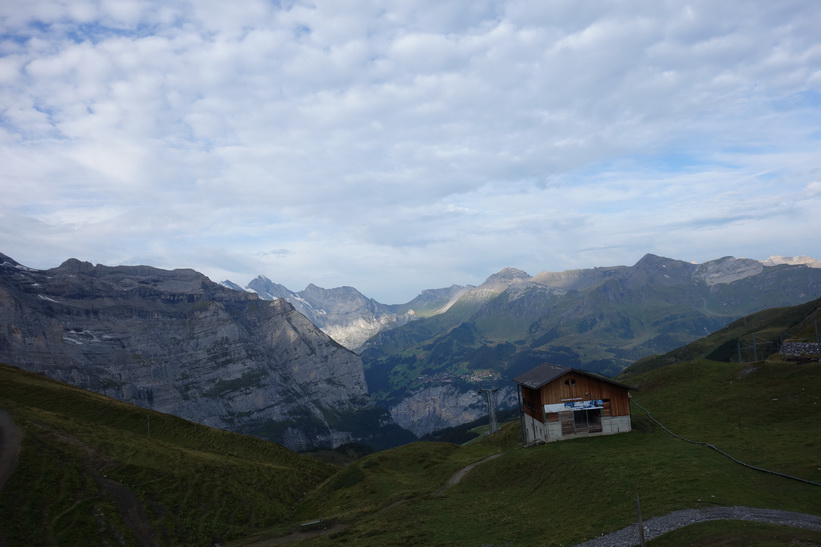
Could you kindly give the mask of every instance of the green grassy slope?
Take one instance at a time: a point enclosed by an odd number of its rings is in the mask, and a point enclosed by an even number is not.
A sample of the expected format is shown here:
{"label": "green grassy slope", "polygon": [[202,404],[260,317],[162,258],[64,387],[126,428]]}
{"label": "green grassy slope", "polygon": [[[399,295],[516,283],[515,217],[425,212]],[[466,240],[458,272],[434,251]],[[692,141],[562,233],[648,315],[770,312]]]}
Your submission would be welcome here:
{"label": "green grassy slope", "polygon": [[[682,508],[741,505],[821,514],[821,488],[743,467],[708,448],[673,438],[634,406],[633,433],[573,440],[529,448],[521,447],[518,421],[507,424],[499,433],[466,446],[425,442],[371,454],[339,469],[262,441],[201,426],[135,407],[8,367],[0,367],[0,404],[24,431],[21,458],[0,496],[0,536],[9,545],[66,545],[90,543],[188,545],[223,543],[264,545],[304,522],[321,518],[345,525],[323,536],[300,536],[304,545],[534,545],[570,545],[634,523],[636,494],[640,495],[645,519]],[[818,455],[821,451],[821,363],[726,363],[698,359],[633,375],[634,399],[678,435],[713,444],[749,464],[821,483]],[[676,536],[709,545],[736,538],[749,539],[752,528],[730,523],[710,523]],[[812,541],[813,534],[763,526],[762,531],[782,541]],[[459,483],[443,489],[451,476],[464,467],[484,460]]]}
{"label": "green grassy slope", "polygon": [[[742,361],[752,360],[756,354],[762,359],[778,350],[778,342],[782,339],[798,339],[812,341],[816,339],[816,322],[821,323],[821,298],[800,305],[769,309],[744,317],[709,335],[665,354],[648,357],[635,363],[625,370],[622,379],[674,363],[701,358],[730,362],[739,360],[739,352]],[[755,343],[756,353],[752,348]]]}
{"label": "green grassy slope", "polygon": [[93,543],[136,545],[210,545],[291,519],[292,506],[307,492],[333,472],[334,467],[294,453],[272,443],[203,426],[110,399],[7,366],[0,366],[0,408],[7,410],[23,433],[22,449],[16,469],[7,482],[0,497],[0,536],[9,545],[77,545]]}
{"label": "green grassy slope", "polygon": [[738,521],[718,521],[692,525],[664,535],[648,543],[653,547],[671,547],[688,546],[711,547],[776,547],[788,545],[796,546],[814,547],[821,544],[821,532],[810,530],[801,530],[790,527],[778,525]]}
{"label": "green grassy slope", "polygon": [[[645,519],[682,508],[741,505],[798,511],[821,515],[821,488],[746,468],[705,447],[673,438],[634,406],[634,431],[627,434],[566,441],[530,448],[520,447],[518,422],[509,424],[498,434],[464,447],[441,443],[419,443],[368,456],[342,469],[306,498],[298,507],[297,519],[335,518],[348,526],[340,531],[305,540],[305,545],[468,545],[491,544],[522,545],[571,545],[634,523],[636,494],[640,495]],[[634,399],[674,432],[698,441],[709,442],[747,463],[821,483],[818,455],[821,450],[821,364],[729,364],[702,360],[670,366],[633,377]],[[458,484],[440,492],[440,488],[457,469],[498,452],[502,456],[477,466]],[[707,535],[725,534],[724,524],[717,524]]]}

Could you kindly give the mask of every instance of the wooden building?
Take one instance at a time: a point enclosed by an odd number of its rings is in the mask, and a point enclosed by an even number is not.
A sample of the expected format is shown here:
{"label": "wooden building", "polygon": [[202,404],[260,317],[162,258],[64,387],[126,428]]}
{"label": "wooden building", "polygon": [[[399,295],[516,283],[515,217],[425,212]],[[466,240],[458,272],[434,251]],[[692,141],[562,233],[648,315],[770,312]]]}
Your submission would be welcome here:
{"label": "wooden building", "polygon": [[583,436],[612,434],[631,431],[629,393],[630,387],[611,380],[585,371],[544,363],[513,379],[518,386],[523,434],[526,443],[537,441],[549,442]]}

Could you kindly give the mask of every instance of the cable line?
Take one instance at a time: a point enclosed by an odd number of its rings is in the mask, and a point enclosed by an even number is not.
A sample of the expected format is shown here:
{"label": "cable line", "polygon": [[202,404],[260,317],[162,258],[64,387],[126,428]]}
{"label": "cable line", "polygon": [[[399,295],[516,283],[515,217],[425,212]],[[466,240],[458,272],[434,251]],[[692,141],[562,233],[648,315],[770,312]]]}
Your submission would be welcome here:
{"label": "cable line", "polygon": [[693,441],[673,432],[656,419],[647,409],[631,398],[630,402],[645,412],[649,418],[663,429],[669,434],[674,437],[689,443],[704,446],[716,451],[736,463],[749,468],[759,471],[802,482],[808,484],[821,487],[821,484],[811,481],[782,473],[765,469],[747,464],[737,459],[713,445],[705,442]]}

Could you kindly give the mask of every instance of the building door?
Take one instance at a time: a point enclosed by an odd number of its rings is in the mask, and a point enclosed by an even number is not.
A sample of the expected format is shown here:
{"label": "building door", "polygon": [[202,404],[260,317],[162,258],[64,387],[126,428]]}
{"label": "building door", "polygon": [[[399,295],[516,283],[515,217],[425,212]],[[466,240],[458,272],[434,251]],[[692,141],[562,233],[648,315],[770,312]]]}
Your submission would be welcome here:
{"label": "building door", "polygon": [[569,427],[572,423],[572,430],[568,427],[569,432],[565,433],[565,426],[563,421],[562,434],[569,434],[598,433],[602,432],[601,417],[601,409],[598,408],[594,409],[590,409],[578,410],[573,412],[572,421],[568,420]]}
{"label": "building door", "polygon": [[601,419],[602,409],[591,409],[584,411],[587,413],[588,429],[588,433],[598,433],[602,432],[602,424]]}

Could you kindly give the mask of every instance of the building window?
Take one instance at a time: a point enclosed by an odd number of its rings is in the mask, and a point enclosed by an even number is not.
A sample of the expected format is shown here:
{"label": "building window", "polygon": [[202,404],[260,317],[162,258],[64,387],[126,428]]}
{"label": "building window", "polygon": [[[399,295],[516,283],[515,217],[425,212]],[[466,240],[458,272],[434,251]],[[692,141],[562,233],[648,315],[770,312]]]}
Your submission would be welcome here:
{"label": "building window", "polygon": [[576,384],[576,380],[574,379],[567,379],[563,382],[568,386],[575,386]]}

